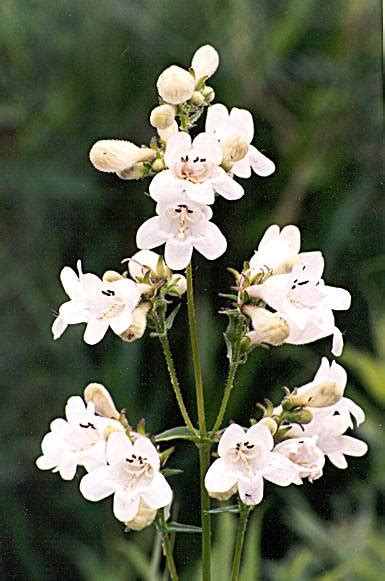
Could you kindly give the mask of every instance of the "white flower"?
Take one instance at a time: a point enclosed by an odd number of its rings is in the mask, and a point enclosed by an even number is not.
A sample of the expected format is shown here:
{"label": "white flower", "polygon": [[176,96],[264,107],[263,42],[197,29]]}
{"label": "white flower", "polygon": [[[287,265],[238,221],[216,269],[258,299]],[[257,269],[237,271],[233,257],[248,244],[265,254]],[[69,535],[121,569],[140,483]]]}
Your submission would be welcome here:
{"label": "white flower", "polygon": [[323,467],[325,463],[325,457],[322,451],[317,446],[318,436],[310,436],[312,437],[293,438],[280,443],[274,447],[274,452],[281,454],[299,467],[299,476],[295,484],[302,484],[301,478],[308,478],[311,482],[321,477],[323,473]]}
{"label": "white flower", "polygon": [[242,502],[249,505],[255,505],[261,502],[263,495],[263,478],[281,486],[286,486],[297,481],[299,472],[296,466],[281,454],[272,451],[274,444],[273,438],[267,426],[260,424],[255,424],[245,432],[243,428],[236,424],[232,424],[226,429],[221,438],[218,447],[219,458],[210,467],[205,478],[205,486],[210,496],[217,498],[230,493],[237,487]]}
{"label": "white flower", "polygon": [[100,140],[93,145],[89,154],[90,160],[94,167],[100,171],[109,173],[114,172],[118,173],[129,169],[139,162],[151,160],[155,158],[156,152],[148,147],[141,148],[128,141],[122,140]]}
{"label": "white flower", "polygon": [[196,83],[203,78],[208,78],[212,76],[218,68],[219,62],[219,56],[217,51],[210,45],[201,46],[194,54],[191,63],[191,67],[193,70],[195,75],[195,79]]}
{"label": "white flower", "polygon": [[143,285],[143,278],[147,275],[155,282],[164,279],[168,281],[168,285],[174,289],[180,296],[186,292],[187,286],[185,277],[180,274],[174,275],[170,269],[166,266],[162,257],[158,254],[150,250],[140,250],[131,257],[128,261],[128,269],[131,277],[138,283],[151,289],[150,285]]}
{"label": "white flower", "polygon": [[176,65],[172,65],[164,70],[159,77],[157,81],[157,87],[160,97],[168,104],[176,105],[189,100],[194,92],[195,85],[195,81],[192,75],[184,69]]}
{"label": "white flower", "polygon": [[183,269],[190,263],[193,247],[209,260],[214,260],[225,252],[227,245],[226,239],[215,224],[211,223],[212,212],[209,207],[195,202],[187,201],[183,199],[168,203],[157,204],[156,210],[158,215],[147,220],[139,229],[137,233],[137,246],[142,249],[150,249],[165,243],[165,261],[170,268],[177,270]]}
{"label": "white flower", "polygon": [[111,418],[119,420],[120,415],[109,392],[102,384],[96,383],[91,383],[86,386],[84,393],[84,398],[87,403],[92,402],[95,408],[95,412],[102,416],[106,418]]}
{"label": "white flower", "polygon": [[278,225],[271,225],[265,232],[260,242],[256,251],[250,261],[250,268],[253,272],[257,273],[267,268],[277,274],[283,274],[291,271],[295,263],[301,255],[298,255],[300,249],[301,237],[300,231],[296,226],[292,225],[285,226],[281,231]]}
{"label": "white flower", "polygon": [[[234,160],[235,162],[232,168],[232,172],[237,176],[243,178],[249,178],[251,175],[251,168],[259,175],[265,177],[271,175],[275,170],[275,164],[254,147],[250,145],[254,135],[254,126],[252,117],[249,111],[243,109],[233,108],[229,114],[227,108],[221,104],[215,104],[208,109],[206,121],[206,132],[211,134],[226,148],[226,143],[235,136],[243,138],[248,146],[248,150],[245,156],[238,161]],[[230,158],[225,161],[232,161]]]}
{"label": "white flower", "polygon": [[247,335],[252,342],[258,345],[265,343],[278,346],[284,343],[289,334],[289,327],[285,320],[279,316],[263,308],[252,306],[254,305],[245,305],[242,310],[252,321],[253,331],[247,334]]}
{"label": "white flower", "polygon": [[342,288],[327,286],[321,278],[324,267],[324,261],[320,253],[304,253],[289,274],[273,275],[260,285],[254,285],[247,288],[247,293],[252,297],[261,299],[277,312],[275,313],[289,324],[289,335],[285,342],[293,344],[305,344],[332,334],[333,338],[332,353],[337,356],[341,354],[343,346],[342,334],[335,326],[333,310],[345,310],[349,308],[351,299],[349,292]]}
{"label": "white flower", "polygon": [[191,143],[191,138],[186,132],[179,132],[168,138],[164,160],[169,169],[161,172],[154,177],[150,185],[149,190],[151,197],[157,201],[166,202],[178,195],[183,195],[186,199],[204,204],[212,204],[215,200],[215,192],[230,200],[236,200],[243,196],[244,192],[243,188],[228,175],[220,166],[222,159],[222,151],[214,137],[205,133],[201,133]]}
{"label": "white flower", "polygon": [[361,456],[367,452],[368,447],[366,443],[360,440],[344,434],[349,425],[345,418],[338,415],[326,415],[321,411],[313,415],[313,420],[308,424],[301,426],[293,425],[289,433],[292,436],[300,438],[318,436],[317,442],[317,446],[329,459],[336,467],[343,469],[348,465],[344,455]]}
{"label": "white flower", "polygon": [[132,312],[140,300],[140,294],[136,284],[132,281],[122,278],[112,282],[105,282],[95,275],[90,273],[83,274],[80,261],[78,261],[78,275],[69,267],[64,267],[60,275],[61,281],[65,291],[71,300],[61,305],[59,312],[59,323],[55,322],[52,328],[56,340],[69,324],[87,323],[84,338],[85,342],[92,345],[98,343],[104,336],[109,326],[117,334],[123,333],[132,324]]}
{"label": "white flower", "polygon": [[330,365],[326,357],[323,357],[319,368],[313,380],[307,384],[298,388],[295,395],[290,396],[290,401],[295,405],[309,407],[313,413],[313,408],[321,409],[325,408],[327,410],[332,406],[341,400],[347,381],[347,375],[345,369],[340,365],[334,361]]}
{"label": "white flower", "polygon": [[120,521],[128,523],[136,518],[140,510],[141,500],[153,511],[166,506],[172,501],[172,491],[164,477],[159,471],[160,465],[159,456],[155,448],[149,439],[145,437],[138,437],[133,444],[124,433],[112,433],[107,443],[106,452],[108,465],[97,469],[83,477],[80,484],[80,490],[84,497],[91,501],[98,501],[114,494],[113,510],[115,517]]}
{"label": "white flower", "polygon": [[106,440],[113,431],[123,430],[123,426],[117,420],[104,418],[95,415],[95,407],[93,402],[89,402],[86,406],[80,396],[71,396],[67,403],[65,413],[67,420],[60,418],[53,420],[50,426],[51,431],[44,436],[41,447],[43,454],[35,461],[39,469],[57,471],[64,480],[72,480],[75,475],[77,466],[84,466],[88,472],[106,464]]}
{"label": "white flower", "polygon": [[154,127],[162,130],[166,129],[172,125],[175,120],[175,109],[173,106],[166,104],[155,107],[151,112],[150,119],[150,124]]}

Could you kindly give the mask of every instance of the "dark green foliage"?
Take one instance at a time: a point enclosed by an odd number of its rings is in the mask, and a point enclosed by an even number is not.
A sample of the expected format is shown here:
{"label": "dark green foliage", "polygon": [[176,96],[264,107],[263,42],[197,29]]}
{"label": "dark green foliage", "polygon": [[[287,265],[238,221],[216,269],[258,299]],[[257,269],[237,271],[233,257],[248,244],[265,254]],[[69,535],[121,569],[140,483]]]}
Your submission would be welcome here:
{"label": "dark green foliage", "polygon": [[[229,293],[234,280],[225,267],[243,268],[267,224],[297,223],[303,230],[303,250],[322,249],[326,257],[328,282],[351,289],[353,308],[336,316],[348,342],[343,361],[352,373],[347,392],[367,410],[368,419],[359,434],[371,444],[369,456],[351,460],[346,473],[328,465],[324,479],[290,491],[267,485],[268,504],[262,525],[262,559],[258,556],[260,517],[252,513],[242,581],[257,579],[263,569],[265,579],[345,581],[377,579],[383,566],[384,545],[378,514],[385,472],[381,448],[385,376],[383,203],[380,197],[380,3],[376,1],[268,0],[152,0],[2,0],[0,8],[0,132],[1,288],[1,422],[3,451],[0,472],[3,550],[2,579],[112,581],[160,578],[161,549],[152,529],[126,535],[111,513],[109,500],[95,505],[84,500],[78,492],[79,477],[70,484],[33,466],[51,419],[62,415],[67,396],[81,393],[88,381],[100,381],[110,388],[119,407],[126,407],[131,424],[145,416],[147,429],[155,434],[181,424],[157,341],[148,337],[127,345],[111,333],[93,348],[83,344],[81,326],[72,326],[58,342],[52,342],[50,331],[54,311],[65,298],[58,279],[60,269],[82,257],[85,270],[101,274],[109,268],[119,270],[122,259],[135,253],[135,231],[154,212],[154,202],[144,195],[148,182],[129,182],[95,171],[86,157],[93,142],[102,138],[126,138],[138,143],[147,142],[153,133],[147,119],[151,108],[157,104],[155,82],[159,73],[171,63],[187,66],[195,49],[208,41],[218,49],[221,59],[220,69],[211,81],[219,102],[252,110],[255,121],[255,145],[277,162],[277,173],[266,179],[254,177],[243,184],[248,194],[238,202],[216,201],[214,220],[229,239],[228,253],[213,263],[194,255],[200,337],[209,425],[213,424],[228,366],[223,335],[227,320],[215,313],[230,304],[217,293]],[[278,401],[283,384],[292,388],[311,379],[321,355],[330,355],[328,339],[303,348],[288,346],[269,350],[255,349],[240,368],[226,420],[234,417],[243,424],[258,413],[254,405],[265,397]],[[193,443],[179,439],[167,466],[184,470],[171,480],[176,492],[172,520],[198,526],[197,452]],[[195,417],[185,306],[176,315],[171,337],[187,405]],[[226,579],[236,514],[213,516],[216,532],[214,553],[218,579]],[[196,579],[200,535],[177,535],[176,560],[184,579]]]}

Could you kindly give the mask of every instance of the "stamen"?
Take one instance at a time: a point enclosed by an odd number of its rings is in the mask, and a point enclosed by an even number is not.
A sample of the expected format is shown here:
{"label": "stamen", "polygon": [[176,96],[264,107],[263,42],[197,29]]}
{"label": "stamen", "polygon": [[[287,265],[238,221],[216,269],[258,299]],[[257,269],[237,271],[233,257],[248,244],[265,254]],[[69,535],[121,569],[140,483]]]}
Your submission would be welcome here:
{"label": "stamen", "polygon": [[116,292],[110,289],[106,290],[103,290],[100,292],[106,296],[115,296]]}

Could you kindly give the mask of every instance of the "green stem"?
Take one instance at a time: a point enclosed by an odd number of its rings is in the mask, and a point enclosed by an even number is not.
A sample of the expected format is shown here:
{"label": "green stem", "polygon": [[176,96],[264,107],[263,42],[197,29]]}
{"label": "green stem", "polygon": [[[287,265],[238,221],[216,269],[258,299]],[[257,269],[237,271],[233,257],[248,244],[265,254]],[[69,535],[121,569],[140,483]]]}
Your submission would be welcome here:
{"label": "green stem", "polygon": [[159,339],[162,346],[163,351],[167,365],[168,370],[171,384],[173,388],[179,407],[181,413],[185,423],[192,435],[197,436],[197,433],[190,418],[182,396],[174,364],[168,339],[167,333],[158,332]]}
{"label": "green stem", "polygon": [[170,575],[172,581],[178,581],[178,576],[173,556],[173,550],[169,535],[165,530],[166,524],[164,513],[164,509],[161,509],[158,513],[157,520],[159,533],[160,535],[163,551],[166,558],[167,567],[169,571]]}
{"label": "green stem", "polygon": [[210,455],[210,444],[205,441],[207,436],[204,403],[204,396],[202,374],[199,356],[194,303],[192,266],[191,261],[186,270],[187,286],[187,300],[189,325],[194,371],[197,405],[200,441],[198,445],[199,449],[200,469],[201,512],[202,538],[202,581],[210,581],[211,575],[211,566],[210,562],[211,552],[211,534],[210,501],[204,483],[205,476],[209,467]]}
{"label": "green stem", "polygon": [[237,370],[238,370],[241,352],[241,344],[243,324],[243,319],[240,317],[237,328],[237,337],[234,344],[231,356],[231,360],[229,368],[228,375],[220,408],[214,425],[212,431],[215,432],[219,429],[222,423],[227,407],[232,390],[234,386],[234,382]]}
{"label": "green stem", "polygon": [[243,547],[250,507],[246,505],[240,501],[240,515],[234,553],[231,581],[238,581],[239,577],[240,566]]}

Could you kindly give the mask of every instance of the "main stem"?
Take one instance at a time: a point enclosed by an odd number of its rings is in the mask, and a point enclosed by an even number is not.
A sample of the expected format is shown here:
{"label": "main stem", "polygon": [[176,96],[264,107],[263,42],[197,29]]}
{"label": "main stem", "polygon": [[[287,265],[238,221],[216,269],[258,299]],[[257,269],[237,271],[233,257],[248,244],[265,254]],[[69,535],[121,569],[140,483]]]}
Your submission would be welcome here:
{"label": "main stem", "polygon": [[200,441],[199,444],[200,476],[201,512],[202,538],[202,581],[210,581],[211,575],[211,566],[210,562],[211,552],[211,521],[209,512],[210,508],[210,500],[205,487],[204,482],[205,476],[209,466],[210,452],[210,444],[205,441],[207,436],[204,403],[204,397],[202,375],[198,348],[196,324],[194,303],[192,267],[190,262],[186,270],[187,286],[187,297],[188,315],[195,381]]}
{"label": "main stem", "polygon": [[172,387],[173,387],[180,411],[186,425],[189,429],[193,436],[197,436],[197,432],[193,425],[184,402],[182,394],[180,388],[174,364],[169,343],[167,334],[159,332],[158,336],[161,343],[167,366]]}
{"label": "main stem", "polygon": [[231,581],[238,581],[239,577],[240,568],[242,552],[246,530],[250,507],[246,505],[240,501],[240,515],[237,534],[235,547],[234,552],[234,557],[232,571]]}
{"label": "main stem", "polygon": [[239,319],[237,330],[237,338],[235,342],[231,356],[231,360],[229,368],[228,375],[220,408],[212,431],[215,432],[220,428],[226,411],[231,392],[234,386],[234,381],[235,377],[239,364],[240,357],[243,322],[242,318]]}

